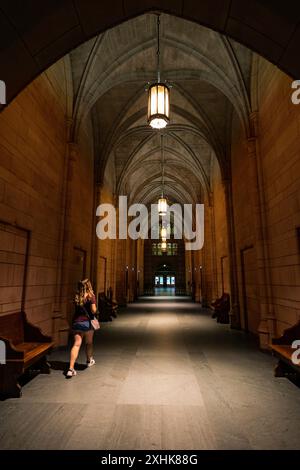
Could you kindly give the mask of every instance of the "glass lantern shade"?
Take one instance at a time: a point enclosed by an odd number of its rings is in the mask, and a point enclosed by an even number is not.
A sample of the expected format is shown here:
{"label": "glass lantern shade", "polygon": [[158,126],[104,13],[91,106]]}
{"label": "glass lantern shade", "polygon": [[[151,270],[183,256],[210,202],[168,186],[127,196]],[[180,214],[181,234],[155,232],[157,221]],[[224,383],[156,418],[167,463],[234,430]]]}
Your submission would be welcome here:
{"label": "glass lantern shade", "polygon": [[158,201],[158,211],[160,216],[165,216],[167,213],[167,200],[162,196]]}
{"label": "glass lantern shade", "polygon": [[156,83],[151,85],[148,92],[148,122],[152,128],[157,129],[162,129],[166,127],[169,122],[170,110],[170,106],[169,95],[170,91],[168,87],[164,84],[160,83]]}
{"label": "glass lantern shade", "polygon": [[161,250],[162,252],[166,252],[167,250],[167,243],[163,241],[161,244]]}
{"label": "glass lantern shade", "polygon": [[167,237],[167,228],[163,227],[161,229],[161,237],[163,241],[166,241]]}

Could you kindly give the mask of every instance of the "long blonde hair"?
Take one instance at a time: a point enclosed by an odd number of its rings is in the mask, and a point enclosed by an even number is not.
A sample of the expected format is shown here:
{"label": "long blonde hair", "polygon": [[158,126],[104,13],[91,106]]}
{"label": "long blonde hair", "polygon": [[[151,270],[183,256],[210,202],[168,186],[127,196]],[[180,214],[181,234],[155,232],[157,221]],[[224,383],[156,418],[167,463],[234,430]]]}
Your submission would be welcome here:
{"label": "long blonde hair", "polygon": [[93,289],[91,283],[89,279],[85,279],[78,282],[78,289],[76,293],[74,301],[76,305],[80,305],[81,306],[84,304],[86,296],[90,297],[94,294]]}

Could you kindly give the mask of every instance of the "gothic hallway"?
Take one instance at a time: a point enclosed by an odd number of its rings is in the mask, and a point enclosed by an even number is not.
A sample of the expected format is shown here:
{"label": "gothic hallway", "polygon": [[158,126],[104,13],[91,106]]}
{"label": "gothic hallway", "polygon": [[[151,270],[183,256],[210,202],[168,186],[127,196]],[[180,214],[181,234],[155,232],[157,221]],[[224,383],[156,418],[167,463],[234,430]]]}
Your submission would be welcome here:
{"label": "gothic hallway", "polygon": [[[68,358],[68,348],[55,352],[49,357],[54,369],[50,375],[39,375],[24,385],[22,398],[0,402],[0,449],[204,449],[300,449],[300,390],[287,379],[273,378],[274,359],[270,355],[262,353],[244,332],[230,329],[229,325],[219,325],[211,317],[211,313],[183,297],[145,297],[121,311],[118,318],[111,323],[104,323],[96,336],[95,366],[89,369],[77,367],[78,375],[70,380],[65,379],[62,370]],[[85,364],[85,358],[82,350],[78,364]]]}
{"label": "gothic hallway", "polygon": [[[0,9],[0,450],[73,450],[59,453],[69,466],[69,455],[87,458],[107,453],[142,450],[168,451],[235,450],[300,450],[300,66],[298,46],[300,35],[300,1],[250,0],[116,0],[109,2],[90,0],[31,0],[26,2],[1,0]],[[90,343],[97,315],[103,328],[95,334],[95,365]],[[81,351],[74,371],[74,362],[81,334],[88,338],[88,348]],[[219,452],[203,452],[219,459]]]}

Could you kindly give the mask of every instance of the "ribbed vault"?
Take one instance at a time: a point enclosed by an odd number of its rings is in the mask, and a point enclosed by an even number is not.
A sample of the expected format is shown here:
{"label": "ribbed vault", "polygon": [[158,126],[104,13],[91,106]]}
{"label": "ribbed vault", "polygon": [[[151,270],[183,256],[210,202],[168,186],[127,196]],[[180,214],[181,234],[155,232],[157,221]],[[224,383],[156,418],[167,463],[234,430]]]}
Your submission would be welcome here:
{"label": "ribbed vault", "polygon": [[[248,97],[250,82],[252,53],[244,47],[215,32],[185,20],[164,14],[161,17],[161,50],[162,78],[171,84],[171,122],[164,133],[166,190],[173,202],[196,202],[210,195],[211,163],[214,158],[218,160],[223,178],[228,174],[227,156],[233,114],[237,117],[246,136],[249,132],[249,119],[250,106]],[[147,106],[147,84],[156,78],[156,15],[149,13],[122,24],[89,41],[72,52],[70,58],[73,79],[75,100],[72,131],[73,139],[76,140],[81,128],[92,117],[97,174],[96,180],[100,185],[104,179],[112,181],[113,193],[130,195],[131,202],[152,202],[161,194],[161,150],[160,135],[146,124]]]}

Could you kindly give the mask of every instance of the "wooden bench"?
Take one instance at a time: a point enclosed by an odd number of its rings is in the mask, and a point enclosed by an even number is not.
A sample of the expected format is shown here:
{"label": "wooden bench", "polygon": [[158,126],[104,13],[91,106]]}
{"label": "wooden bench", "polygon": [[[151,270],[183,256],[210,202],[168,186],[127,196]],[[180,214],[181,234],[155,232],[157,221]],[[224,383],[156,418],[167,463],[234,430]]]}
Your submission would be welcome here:
{"label": "wooden bench", "polygon": [[229,324],[230,322],[229,316],[230,308],[230,297],[228,293],[223,293],[223,295],[214,302],[211,305],[214,311],[212,317],[212,318],[216,318],[218,323]]}
{"label": "wooden bench", "polygon": [[20,312],[1,316],[0,317],[0,339],[5,343],[6,353],[6,364],[0,364],[0,395],[4,397],[14,397],[16,398],[21,396],[21,387],[19,383],[19,378],[25,371],[33,366],[42,373],[50,374],[50,367],[46,360],[46,356],[54,346],[51,337],[44,335],[39,328],[33,325],[28,322],[25,313]]}
{"label": "wooden bench", "polygon": [[300,340],[300,320],[297,324],[285,330],[282,336],[278,338],[273,338],[271,347],[273,355],[277,357],[279,360],[274,372],[276,377],[282,377],[286,376],[291,375],[292,371],[294,374],[300,374],[300,365],[294,364],[292,360],[292,356],[296,350],[292,348],[292,343],[296,340]]}
{"label": "wooden bench", "polygon": [[118,318],[117,317],[118,304],[113,300],[113,289],[110,287],[107,292],[106,299],[107,302],[109,307],[110,307],[112,311],[112,315],[114,318]]}
{"label": "wooden bench", "polygon": [[100,321],[106,322],[108,321],[112,321],[111,317],[115,317],[116,319],[117,314],[116,314],[118,306],[117,304],[113,302],[108,299],[104,292],[100,292],[98,295],[98,305],[99,315]]}

